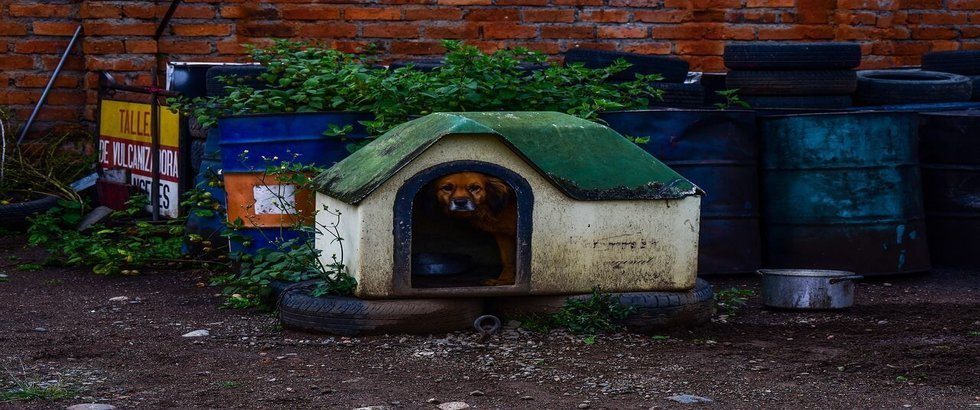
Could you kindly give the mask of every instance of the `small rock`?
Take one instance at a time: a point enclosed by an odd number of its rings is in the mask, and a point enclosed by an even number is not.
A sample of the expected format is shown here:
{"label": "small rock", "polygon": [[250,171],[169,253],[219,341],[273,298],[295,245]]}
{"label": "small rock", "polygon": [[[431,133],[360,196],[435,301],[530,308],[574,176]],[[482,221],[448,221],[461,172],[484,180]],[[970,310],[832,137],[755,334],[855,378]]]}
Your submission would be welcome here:
{"label": "small rock", "polygon": [[477,390],[470,392],[470,396],[474,396],[479,397],[479,396],[483,396],[486,394],[482,391],[480,390]]}
{"label": "small rock", "polygon": [[78,404],[67,407],[67,410],[113,410],[117,407],[107,404],[97,403],[87,403],[85,404]]}
{"label": "small rock", "polygon": [[684,404],[705,403],[714,401],[705,397],[704,397],[685,394],[676,395],[667,397],[666,399],[680,403]]}
{"label": "small rock", "polygon": [[582,403],[578,404],[577,408],[582,409],[588,409],[590,406],[590,404],[586,403]]}
{"label": "small rock", "polygon": [[368,406],[356,408],[353,410],[392,410],[393,408],[389,406],[386,406],[381,405],[377,406]]}
{"label": "small rock", "polygon": [[111,302],[123,302],[128,300],[130,299],[126,296],[116,296],[118,297],[113,297],[108,300]]}
{"label": "small rock", "polygon": [[467,403],[463,402],[456,401],[454,402],[449,402],[438,405],[439,410],[462,410],[472,408]]}
{"label": "small rock", "polygon": [[198,329],[200,330],[195,330],[182,335],[182,337],[205,337],[210,335],[209,331],[204,329]]}
{"label": "small rock", "polygon": [[440,404],[440,401],[435,398],[431,398],[426,401],[429,404]]}
{"label": "small rock", "polygon": [[47,329],[43,327],[38,327],[34,329],[34,331],[39,332],[47,332]]}
{"label": "small rock", "polygon": [[521,400],[532,400],[535,399],[531,396],[523,396],[522,395]]}

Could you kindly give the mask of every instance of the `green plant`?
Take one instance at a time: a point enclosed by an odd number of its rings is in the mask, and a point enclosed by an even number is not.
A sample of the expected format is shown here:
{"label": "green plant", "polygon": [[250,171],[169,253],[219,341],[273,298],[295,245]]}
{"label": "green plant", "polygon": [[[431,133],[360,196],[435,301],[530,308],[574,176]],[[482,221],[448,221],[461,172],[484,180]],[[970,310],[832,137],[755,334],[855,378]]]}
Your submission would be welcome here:
{"label": "green plant", "polygon": [[747,303],[747,298],[755,295],[754,291],[747,289],[741,289],[733,287],[729,289],[717,291],[715,295],[718,311],[726,315],[733,315]]}
{"label": "green plant", "polygon": [[139,267],[174,263],[180,260],[181,235],[183,231],[182,220],[173,220],[167,223],[156,223],[135,219],[137,215],[143,213],[148,200],[146,195],[135,195],[127,203],[127,208],[123,211],[114,212],[106,222],[94,226],[83,232],[76,231],[75,227],[85,213],[86,207],[82,203],[62,200],[58,205],[47,212],[32,219],[28,232],[28,244],[46,248],[56,260],[69,265],[82,266],[91,266],[94,273],[105,275],[121,274],[128,275],[139,273]]}
{"label": "green plant", "polygon": [[38,384],[33,383],[16,387],[8,390],[0,391],[0,403],[5,402],[32,401],[53,401],[69,399],[75,397],[78,393],[74,390],[68,389],[58,386],[42,386]]}
{"label": "green plant", "polygon": [[730,109],[733,105],[747,109],[752,107],[749,104],[741,99],[738,94],[739,90],[737,89],[729,89],[725,90],[715,91],[716,94],[726,99],[724,102],[714,104],[718,109],[725,110]]}
{"label": "green plant", "polygon": [[[564,328],[576,334],[593,335],[618,331],[621,327],[621,322],[634,312],[634,307],[623,305],[610,294],[604,293],[599,289],[595,288],[589,298],[580,299],[574,298],[567,299],[564,305],[558,312],[548,315],[539,315],[522,318],[521,325],[526,328],[533,331],[546,331],[557,328]],[[594,343],[595,339],[593,337],[590,342]],[[591,344],[587,338],[586,344]]]}
{"label": "green plant", "polygon": [[[471,111],[558,111],[594,120],[600,111],[645,107],[651,99],[659,99],[662,92],[652,87],[651,82],[662,78],[657,75],[640,76],[634,81],[615,83],[605,81],[611,76],[628,68],[629,64],[622,60],[604,69],[590,69],[578,64],[563,66],[548,65],[540,70],[525,70],[526,65],[547,65],[543,54],[522,48],[501,50],[489,55],[459,41],[443,41],[445,64],[428,73],[407,67],[391,70],[374,66],[374,56],[346,54],[307,43],[278,40],[269,48],[250,48],[252,59],[269,68],[260,78],[265,88],[257,89],[232,79],[225,79],[228,96],[190,99],[178,98],[169,100],[170,108],[196,117],[203,126],[214,126],[217,116],[251,113],[280,113],[334,110],[370,112],[376,119],[364,123],[371,134],[378,135],[414,116],[438,112]],[[351,130],[331,129],[325,134],[339,137]]]}
{"label": "green plant", "polygon": [[18,265],[17,268],[22,271],[38,271],[42,270],[42,265],[35,263],[25,263]]}

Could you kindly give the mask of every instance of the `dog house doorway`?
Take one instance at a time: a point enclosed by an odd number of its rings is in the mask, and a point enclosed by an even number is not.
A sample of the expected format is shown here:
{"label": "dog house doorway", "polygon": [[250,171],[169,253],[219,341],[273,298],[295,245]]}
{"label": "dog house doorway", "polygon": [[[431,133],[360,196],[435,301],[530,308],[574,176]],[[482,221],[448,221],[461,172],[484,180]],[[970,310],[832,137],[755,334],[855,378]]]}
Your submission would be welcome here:
{"label": "dog house doorway", "polygon": [[455,161],[430,167],[412,177],[399,189],[395,206],[395,289],[404,294],[437,293],[465,291],[472,292],[526,289],[529,283],[531,218],[533,195],[527,180],[512,171],[494,164],[476,161]]}

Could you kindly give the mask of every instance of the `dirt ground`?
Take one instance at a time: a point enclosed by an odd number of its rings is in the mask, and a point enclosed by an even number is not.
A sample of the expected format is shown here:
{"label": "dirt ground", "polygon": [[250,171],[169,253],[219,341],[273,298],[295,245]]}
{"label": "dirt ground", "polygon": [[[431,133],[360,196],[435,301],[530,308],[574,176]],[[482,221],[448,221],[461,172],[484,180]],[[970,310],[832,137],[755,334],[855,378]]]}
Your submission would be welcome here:
{"label": "dirt ground", "polygon": [[[924,275],[869,280],[857,285],[856,306],[844,312],[777,312],[761,308],[757,295],[735,316],[700,327],[652,336],[621,334],[601,336],[591,345],[581,337],[558,332],[542,334],[511,328],[482,345],[471,331],[425,336],[334,337],[280,330],[269,313],[220,309],[216,289],[195,286],[204,279],[186,272],[149,272],[137,277],[101,277],[76,268],[44,268],[39,271],[22,271],[19,265],[44,259],[43,252],[23,248],[22,237],[0,238],[0,272],[10,276],[0,284],[0,388],[7,389],[15,382],[59,386],[78,393],[74,399],[0,403],[0,408],[62,408],[71,404],[96,401],[124,408],[354,408],[364,406],[435,409],[433,402],[463,401],[475,408],[930,408],[980,408],[980,272],[938,271]],[[717,290],[732,287],[759,289],[754,277],[709,278]],[[710,398],[710,403],[684,405],[666,399],[682,393]],[[211,332],[209,337],[185,338],[180,335],[202,328]],[[124,295],[127,301],[109,301]]]}

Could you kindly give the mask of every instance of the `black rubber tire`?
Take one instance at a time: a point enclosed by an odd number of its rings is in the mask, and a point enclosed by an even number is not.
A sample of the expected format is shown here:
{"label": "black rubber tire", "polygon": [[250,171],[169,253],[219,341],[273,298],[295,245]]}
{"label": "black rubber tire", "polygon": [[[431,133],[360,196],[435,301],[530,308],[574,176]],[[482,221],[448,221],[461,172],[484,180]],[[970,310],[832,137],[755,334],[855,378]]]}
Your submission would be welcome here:
{"label": "black rubber tire", "polygon": [[[411,60],[393,61],[388,65],[389,70],[393,70],[405,67],[412,66],[414,70],[425,72],[429,72],[433,71],[437,68],[442,67],[445,63],[443,59],[420,59],[416,60]],[[550,64],[521,63],[519,65],[519,69],[524,72],[528,72],[547,69]]]}
{"label": "black rubber tire", "polygon": [[702,85],[695,83],[674,83],[658,82],[653,84],[655,88],[663,91],[662,100],[651,100],[649,106],[652,107],[666,107],[693,108],[702,107],[705,102],[705,92]]}
{"label": "black rubber tire", "polygon": [[980,76],[971,76],[972,88],[972,101],[980,101]]}
{"label": "black rubber tire", "polygon": [[909,70],[867,70],[858,72],[858,89],[854,96],[860,105],[890,105],[970,101],[972,94],[972,83],[969,77],[956,74],[929,71]]}
{"label": "black rubber tire", "polygon": [[483,300],[474,298],[444,299],[366,300],[351,297],[325,296],[317,298],[311,296],[305,287],[297,287],[287,291],[281,296],[279,306],[279,315],[282,325],[287,328],[322,333],[350,336],[409,333],[414,334],[429,334],[444,333],[464,329],[473,326],[473,321],[482,314]]}
{"label": "black rubber tire", "polygon": [[54,196],[46,196],[42,198],[30,201],[0,205],[0,227],[9,228],[22,228],[29,225],[28,218],[45,212],[58,204],[59,198]]}
{"label": "black rubber tire", "polygon": [[672,56],[646,55],[633,53],[599,50],[592,50],[576,48],[566,52],[564,60],[565,64],[580,63],[586,67],[595,69],[607,67],[621,58],[633,65],[629,68],[611,77],[609,81],[629,81],[634,80],[636,74],[660,74],[663,78],[662,82],[681,83],[685,81],[689,68],[689,63],[682,59]]}
{"label": "black rubber tire", "polygon": [[207,96],[224,96],[228,94],[226,88],[227,84],[219,79],[219,77],[238,77],[241,84],[248,85],[255,89],[261,89],[267,86],[267,83],[259,79],[258,76],[266,72],[267,68],[263,66],[253,65],[230,65],[228,66],[218,66],[208,69],[206,76],[206,84]]}
{"label": "black rubber tire", "polygon": [[[620,303],[634,308],[634,312],[622,323],[630,331],[643,333],[675,327],[681,327],[706,323],[715,312],[714,294],[709,282],[699,278],[692,290],[679,292],[644,292],[612,293],[613,297],[618,299]],[[590,294],[578,295],[534,296],[492,298],[487,300],[490,311],[505,317],[514,318],[555,313],[563,307],[567,299],[588,299]]]}
{"label": "black rubber tire", "polygon": [[200,165],[203,159],[205,148],[205,140],[197,139],[192,139],[190,145],[190,155],[191,167],[194,175],[197,175],[200,169]]}
{"label": "black rubber tire", "polygon": [[729,72],[726,78],[726,89],[738,89],[740,95],[850,95],[857,89],[857,74],[851,70],[817,70],[771,71],[738,70]]}
{"label": "black rubber tire", "polygon": [[206,129],[200,124],[195,116],[187,116],[187,123],[189,135],[193,138],[203,140],[207,138],[208,130]]}
{"label": "black rubber tire", "polygon": [[980,50],[960,50],[956,51],[947,51],[927,53],[922,57],[922,70],[952,73],[969,76],[980,75]]}
{"label": "black rubber tire", "polygon": [[730,69],[747,70],[818,70],[822,69],[835,70],[856,68],[861,63],[861,50],[859,45],[855,43],[795,43],[774,42],[770,43],[735,43],[727,44],[724,51],[724,65]]}
{"label": "black rubber tire", "polygon": [[751,109],[839,109],[853,107],[853,102],[852,97],[848,95],[818,96],[762,96],[740,95],[741,99],[750,105]]}

